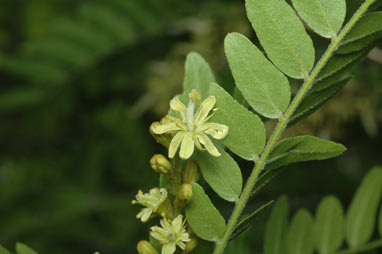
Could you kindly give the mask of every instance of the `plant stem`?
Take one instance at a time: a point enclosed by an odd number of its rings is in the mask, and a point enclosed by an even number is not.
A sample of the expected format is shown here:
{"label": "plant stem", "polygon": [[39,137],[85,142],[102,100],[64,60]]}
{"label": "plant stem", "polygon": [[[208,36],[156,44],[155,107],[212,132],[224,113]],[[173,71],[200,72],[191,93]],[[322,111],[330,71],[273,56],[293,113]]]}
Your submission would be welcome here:
{"label": "plant stem", "polygon": [[346,35],[367,10],[369,7],[375,0],[366,0],[340,32],[337,37],[333,38],[331,43],[326,51],[314,68],[301,87],[286,111],[284,117],[280,119],[272,135],[268,141],[263,152],[260,157],[255,166],[238,201],[236,203],[235,207],[227,225],[227,228],[224,235],[216,244],[213,254],[223,254],[225,248],[233,232],[243,210],[251,194],[252,190],[261,171],[265,165],[268,157],[282,134],[288,123],[288,122],[299,105],[312,86],[319,73],[323,69],[338,47]]}
{"label": "plant stem", "polygon": [[339,252],[335,253],[338,254],[353,254],[360,253],[371,250],[375,249],[379,247],[382,247],[382,240],[380,239],[381,240],[374,241],[359,247],[351,249],[343,250]]}

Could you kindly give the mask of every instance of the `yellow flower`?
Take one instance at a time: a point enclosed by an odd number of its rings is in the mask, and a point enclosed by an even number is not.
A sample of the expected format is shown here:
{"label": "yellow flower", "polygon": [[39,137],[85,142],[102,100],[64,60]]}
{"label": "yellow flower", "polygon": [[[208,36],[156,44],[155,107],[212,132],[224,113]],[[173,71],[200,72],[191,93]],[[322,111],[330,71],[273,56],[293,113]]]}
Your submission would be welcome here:
{"label": "yellow flower", "polygon": [[161,220],[160,223],[162,227],[155,226],[151,228],[151,236],[159,241],[163,245],[161,254],[173,254],[176,250],[176,246],[180,246],[180,249],[185,250],[186,246],[185,243],[190,241],[189,235],[186,231],[185,226],[185,222],[182,215],[178,215],[173,221],[169,222],[166,218]]}
{"label": "yellow flower", "polygon": [[[194,88],[189,95],[189,103],[187,108],[177,97],[173,98],[170,102],[170,108],[179,114],[180,118],[170,116],[166,116],[172,121],[168,123],[157,125],[152,127],[152,131],[156,134],[161,134],[170,133],[175,134],[173,137],[169,146],[169,157],[173,158],[180,146],[179,156],[183,159],[188,159],[193,155],[195,145],[200,151],[207,150],[212,155],[217,157],[221,155],[216,147],[207,135],[207,134],[216,139],[224,139],[228,133],[228,126],[217,123],[207,122],[213,115],[216,109],[213,109],[216,102],[215,96],[210,96],[203,101],[195,113],[195,106],[200,100],[200,95]],[[209,113],[213,111],[212,115]]]}
{"label": "yellow flower", "polygon": [[160,207],[164,202],[167,198],[167,190],[163,188],[159,189],[160,188],[152,188],[149,193],[145,193],[145,195],[142,191],[138,191],[138,193],[136,196],[136,200],[131,201],[134,204],[139,204],[146,207],[147,208],[143,208],[137,215],[137,218],[142,220],[140,221],[145,222],[147,222],[150,217],[153,213],[157,212]]}

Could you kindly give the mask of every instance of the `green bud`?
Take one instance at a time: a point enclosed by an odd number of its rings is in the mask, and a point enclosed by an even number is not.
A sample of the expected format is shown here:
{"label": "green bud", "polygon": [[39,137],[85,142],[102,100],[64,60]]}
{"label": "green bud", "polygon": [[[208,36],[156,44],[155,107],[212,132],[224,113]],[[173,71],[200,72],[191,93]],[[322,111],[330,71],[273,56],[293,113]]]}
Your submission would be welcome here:
{"label": "green bud", "polygon": [[179,191],[179,200],[187,204],[188,203],[192,200],[193,194],[192,185],[190,184],[182,184]]}
{"label": "green bud", "polygon": [[138,242],[137,249],[139,254],[158,254],[158,252],[148,241],[142,240]]}
{"label": "green bud", "polygon": [[172,166],[169,160],[164,156],[160,154],[157,154],[153,156],[150,161],[150,164],[153,170],[159,173],[166,174],[167,174],[172,170]]}
{"label": "green bud", "polygon": [[192,182],[196,182],[199,180],[200,176],[198,164],[194,160],[190,159],[192,160],[188,160],[182,175],[183,181],[183,183],[186,183],[191,184]]}
{"label": "green bud", "polygon": [[185,249],[183,253],[189,253],[195,249],[198,243],[198,239],[194,236],[190,235],[190,241],[186,243],[186,245]]}

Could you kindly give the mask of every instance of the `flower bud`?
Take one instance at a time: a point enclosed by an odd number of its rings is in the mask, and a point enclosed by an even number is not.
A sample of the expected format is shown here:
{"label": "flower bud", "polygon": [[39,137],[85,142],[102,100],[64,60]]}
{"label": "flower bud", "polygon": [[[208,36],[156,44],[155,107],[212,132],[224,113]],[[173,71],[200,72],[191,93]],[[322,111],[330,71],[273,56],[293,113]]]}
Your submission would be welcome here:
{"label": "flower bud", "polygon": [[188,160],[182,175],[183,179],[183,183],[186,183],[191,184],[192,182],[196,182],[198,181],[200,177],[198,164],[194,160],[190,159],[192,160]]}
{"label": "flower bud", "polygon": [[160,173],[164,174],[168,174],[172,169],[172,166],[169,160],[164,156],[160,154],[156,154],[151,158],[150,163],[151,166],[154,171]]}
{"label": "flower bud", "polygon": [[190,184],[182,184],[179,191],[179,197],[178,195],[179,200],[185,203],[185,204],[189,203],[192,199],[193,195],[192,185]]}
{"label": "flower bud", "polygon": [[186,247],[185,248],[184,253],[189,253],[194,250],[198,243],[198,241],[196,237],[191,235],[190,236],[190,241],[186,243]]}
{"label": "flower bud", "polygon": [[137,247],[138,253],[141,254],[158,254],[158,252],[148,241],[142,240],[138,243]]}

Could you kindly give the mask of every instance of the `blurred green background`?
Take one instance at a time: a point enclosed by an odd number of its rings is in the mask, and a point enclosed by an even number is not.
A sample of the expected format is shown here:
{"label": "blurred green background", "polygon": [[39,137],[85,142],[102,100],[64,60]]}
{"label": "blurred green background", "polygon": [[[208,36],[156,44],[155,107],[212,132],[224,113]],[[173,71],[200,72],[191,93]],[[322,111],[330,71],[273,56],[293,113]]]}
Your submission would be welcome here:
{"label": "blurred green background", "polygon": [[[220,84],[232,93],[234,84],[224,56],[223,41],[226,34],[233,31],[240,32],[256,40],[246,18],[243,1],[235,0],[91,0],[1,0],[0,5],[0,209],[0,243],[11,250],[16,242],[22,241],[40,253],[91,253],[97,250],[103,253],[135,253],[136,243],[141,239],[147,239],[148,226],[140,224],[135,216],[139,209],[130,203],[138,189],[146,190],[157,185],[158,177],[150,168],[149,159],[155,153],[166,153],[150,136],[147,127],[166,113],[169,100],[182,89],[185,56],[191,51],[196,51],[205,57],[212,67]],[[355,78],[332,100],[307,120],[287,131],[286,135],[310,134],[344,143],[349,149],[342,157],[322,162],[303,163],[291,166],[265,188],[257,198],[250,203],[249,210],[259,206],[283,193],[287,193],[294,208],[304,207],[314,209],[320,198],[327,194],[337,194],[345,205],[349,202],[361,178],[372,165],[381,164],[382,98],[382,51],[376,47],[366,60],[353,71]],[[264,220],[260,220],[247,236],[251,238],[251,253],[261,253]],[[213,198],[214,202],[228,217],[232,205]],[[311,34],[318,42],[318,49],[324,48],[328,43]],[[249,174],[250,165],[241,162],[244,176]],[[237,254],[240,246],[227,251]]]}

